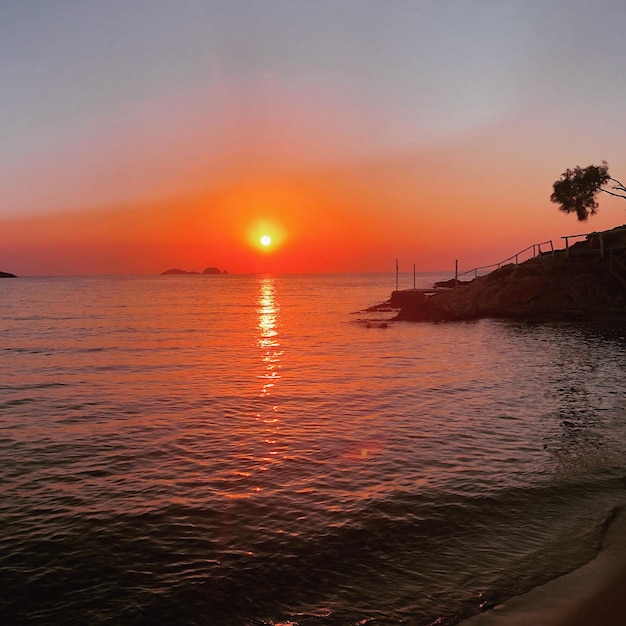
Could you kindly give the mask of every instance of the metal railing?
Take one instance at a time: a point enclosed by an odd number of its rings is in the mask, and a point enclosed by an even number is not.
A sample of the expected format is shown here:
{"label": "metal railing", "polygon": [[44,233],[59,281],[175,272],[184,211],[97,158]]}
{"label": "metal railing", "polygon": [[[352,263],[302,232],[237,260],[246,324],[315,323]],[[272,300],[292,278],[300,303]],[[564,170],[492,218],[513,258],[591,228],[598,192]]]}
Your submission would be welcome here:
{"label": "metal railing", "polygon": [[569,240],[571,239],[586,238],[593,236],[598,236],[599,246],[599,253],[602,259],[604,258],[605,246],[604,236],[608,234],[613,234],[618,232],[622,232],[626,231],[626,228],[616,228],[609,231],[597,232],[593,232],[584,234],[576,235],[562,236],[561,238],[565,240],[565,252],[568,257],[570,253]]}
{"label": "metal railing", "polygon": [[455,283],[462,276],[474,273],[474,278],[478,277],[478,271],[487,270],[491,268],[499,269],[504,265],[514,260],[516,266],[518,265],[520,256],[532,249],[532,258],[535,258],[543,253],[541,246],[546,246],[549,244],[551,253],[554,254],[554,248],[552,240],[533,244],[529,246],[521,251],[502,261],[489,265],[477,267],[460,273],[458,271],[458,260],[456,261],[455,276]]}

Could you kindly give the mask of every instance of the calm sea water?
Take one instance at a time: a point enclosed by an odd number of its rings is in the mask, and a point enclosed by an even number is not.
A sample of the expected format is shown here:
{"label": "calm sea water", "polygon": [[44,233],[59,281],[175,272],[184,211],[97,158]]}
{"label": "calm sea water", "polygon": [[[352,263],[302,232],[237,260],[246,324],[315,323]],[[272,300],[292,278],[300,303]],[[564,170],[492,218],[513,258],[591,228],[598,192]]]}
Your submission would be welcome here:
{"label": "calm sea water", "polygon": [[[0,613],[9,624],[151,624],[339,626],[371,624],[446,625],[572,569],[595,556],[614,512],[626,504],[626,331],[616,326],[523,323],[487,320],[470,323],[432,324],[396,323],[384,329],[359,310],[387,299],[396,282],[392,275],[326,275],[322,276],[183,276],[87,278],[26,278],[0,281]],[[437,276],[418,275],[418,283],[428,287]]]}

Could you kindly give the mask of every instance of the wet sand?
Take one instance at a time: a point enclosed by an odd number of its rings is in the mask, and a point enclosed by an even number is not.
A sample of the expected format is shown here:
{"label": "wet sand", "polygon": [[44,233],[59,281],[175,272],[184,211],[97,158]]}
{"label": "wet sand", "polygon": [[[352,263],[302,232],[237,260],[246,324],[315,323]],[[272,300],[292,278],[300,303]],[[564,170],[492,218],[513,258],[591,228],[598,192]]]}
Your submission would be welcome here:
{"label": "wet sand", "polygon": [[459,626],[626,626],[626,524],[622,513],[607,535],[607,546],[592,561],[565,575],[533,589],[527,593],[513,597],[491,610],[463,621]]}

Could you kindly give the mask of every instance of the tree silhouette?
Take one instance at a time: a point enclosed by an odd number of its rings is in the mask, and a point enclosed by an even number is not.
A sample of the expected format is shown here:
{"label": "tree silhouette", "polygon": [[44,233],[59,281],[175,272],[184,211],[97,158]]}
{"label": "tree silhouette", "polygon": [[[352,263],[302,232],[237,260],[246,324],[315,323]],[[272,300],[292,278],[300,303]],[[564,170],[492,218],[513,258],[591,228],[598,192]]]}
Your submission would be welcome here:
{"label": "tree silhouette", "polygon": [[[599,192],[626,199],[626,187],[619,181],[609,175],[607,162],[603,161],[601,165],[593,165],[583,168],[576,166],[573,170],[567,169],[553,185],[553,192],[550,197],[551,201],[560,205],[559,210],[567,213],[576,212],[579,221],[586,221],[590,215],[594,215],[599,207],[596,197]],[[616,183],[609,189],[604,188],[610,181]]]}

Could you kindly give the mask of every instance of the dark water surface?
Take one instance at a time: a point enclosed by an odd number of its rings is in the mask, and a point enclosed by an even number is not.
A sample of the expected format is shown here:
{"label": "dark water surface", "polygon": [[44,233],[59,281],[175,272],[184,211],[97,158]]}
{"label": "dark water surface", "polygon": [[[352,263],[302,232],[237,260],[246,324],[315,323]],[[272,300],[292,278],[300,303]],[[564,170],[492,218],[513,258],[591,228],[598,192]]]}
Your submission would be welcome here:
{"label": "dark water surface", "polygon": [[[267,625],[449,624],[578,566],[595,555],[614,513],[626,504],[626,334],[623,328],[599,325],[533,324],[498,321],[446,324],[391,324],[389,328],[367,328],[357,310],[386,299],[394,286],[393,277],[382,275],[328,275],[324,276],[192,276],[20,279],[0,282],[0,613],[9,624],[138,624]],[[434,276],[418,277],[428,287]]]}

